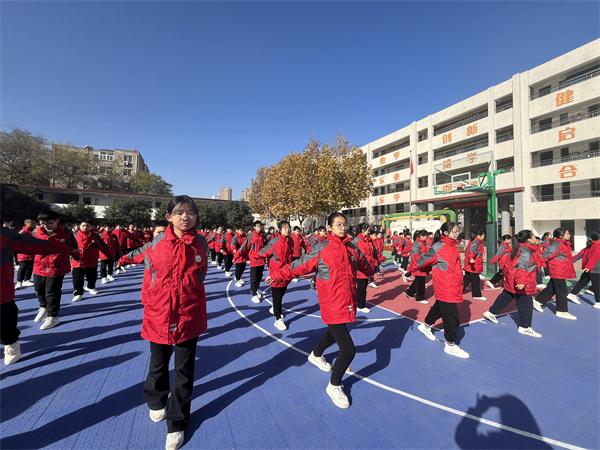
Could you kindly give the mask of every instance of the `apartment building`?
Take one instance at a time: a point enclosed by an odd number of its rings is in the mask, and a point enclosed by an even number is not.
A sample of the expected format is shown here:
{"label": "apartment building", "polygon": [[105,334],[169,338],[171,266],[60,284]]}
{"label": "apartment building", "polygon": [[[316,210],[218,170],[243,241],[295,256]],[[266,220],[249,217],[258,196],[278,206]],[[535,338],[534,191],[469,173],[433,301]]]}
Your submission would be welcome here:
{"label": "apartment building", "polygon": [[96,149],[90,146],[87,146],[82,149],[90,151],[93,155],[96,162],[99,175],[112,175],[117,169],[123,175],[127,177],[133,176],[139,172],[149,172],[149,169],[144,160],[141,153],[137,150],[117,149]]}
{"label": "apartment building", "polygon": [[432,114],[361,147],[376,177],[372,195],[357,208],[346,210],[353,224],[361,221],[380,222],[387,213],[429,211],[447,208],[455,210],[467,233],[474,228],[485,228],[487,192],[472,191],[473,187],[483,188],[487,182],[481,175],[489,171],[502,170],[495,178],[500,234],[527,228],[539,234],[561,226],[573,229],[575,248],[581,248],[592,231],[600,229],[600,76],[600,38],[551,60],[438,112]]}

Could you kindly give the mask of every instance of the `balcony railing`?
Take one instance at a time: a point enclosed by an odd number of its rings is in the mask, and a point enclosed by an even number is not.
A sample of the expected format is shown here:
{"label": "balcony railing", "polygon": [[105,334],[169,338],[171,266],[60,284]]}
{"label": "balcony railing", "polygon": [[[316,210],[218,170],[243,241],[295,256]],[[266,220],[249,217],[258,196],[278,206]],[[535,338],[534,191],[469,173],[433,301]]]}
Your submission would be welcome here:
{"label": "balcony railing", "polygon": [[498,106],[497,106],[495,111],[497,113],[513,108],[513,104],[512,101]]}
{"label": "balcony railing", "polygon": [[443,127],[434,129],[434,137],[445,132],[459,127],[466,124],[488,116],[487,110],[468,116],[457,121]]}
{"label": "balcony railing", "polygon": [[531,131],[532,134],[563,126],[580,121],[595,117],[600,115],[600,110],[596,110],[589,112],[579,112],[570,116],[565,119],[559,119],[561,118],[553,119],[550,123],[539,124],[532,126]]}
{"label": "balcony railing", "polygon": [[600,197],[600,190],[595,191],[591,191],[586,193],[581,193],[575,194],[571,193],[565,194],[560,193],[556,194],[536,195],[532,195],[532,201],[535,202],[556,201],[563,200],[579,199],[586,198],[595,198]]}
{"label": "balcony railing", "polygon": [[503,134],[501,135],[497,135],[496,139],[496,143],[499,143],[507,141],[513,140],[514,137],[512,132],[510,133]]}
{"label": "balcony railing", "polygon": [[589,151],[587,152],[579,152],[566,156],[559,158],[549,160],[541,160],[537,162],[532,163],[532,168],[540,167],[545,166],[584,159],[592,158],[600,156],[600,151]]}
{"label": "balcony railing", "polygon": [[600,75],[600,68],[589,73],[560,84],[550,89],[530,95],[530,100],[531,100],[545,96],[557,91],[561,90],[565,88],[582,82]]}
{"label": "balcony railing", "polygon": [[435,154],[434,155],[434,160],[437,160],[467,152],[481,148],[487,147],[489,144],[487,140],[485,140],[457,147],[451,150]]}

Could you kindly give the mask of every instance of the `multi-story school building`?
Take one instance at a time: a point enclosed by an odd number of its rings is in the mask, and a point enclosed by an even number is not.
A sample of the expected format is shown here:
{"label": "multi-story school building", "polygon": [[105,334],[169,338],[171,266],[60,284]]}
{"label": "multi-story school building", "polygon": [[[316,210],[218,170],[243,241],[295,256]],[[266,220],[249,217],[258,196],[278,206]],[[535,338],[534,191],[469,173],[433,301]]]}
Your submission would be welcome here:
{"label": "multi-story school building", "polygon": [[429,211],[449,208],[455,210],[467,233],[475,227],[485,229],[487,192],[472,190],[474,186],[485,185],[487,180],[479,176],[485,172],[502,169],[495,179],[497,195],[499,234],[529,228],[539,235],[560,226],[573,230],[576,249],[585,245],[586,235],[600,228],[600,97],[600,38],[529,70],[516,74],[510,79],[367,144],[361,147],[372,168],[375,181],[372,195],[358,208],[346,210],[354,224],[362,220],[378,223],[387,214],[412,211]]}

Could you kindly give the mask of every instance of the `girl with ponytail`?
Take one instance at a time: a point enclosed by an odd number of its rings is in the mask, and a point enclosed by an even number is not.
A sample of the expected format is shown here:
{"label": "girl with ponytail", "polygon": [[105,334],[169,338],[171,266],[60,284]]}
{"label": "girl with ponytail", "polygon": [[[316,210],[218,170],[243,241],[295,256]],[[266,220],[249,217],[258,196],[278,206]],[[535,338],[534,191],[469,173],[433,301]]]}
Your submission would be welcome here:
{"label": "girl with ponytail", "polygon": [[594,308],[600,309],[600,233],[596,232],[591,232],[591,238],[587,242],[585,247],[574,257],[573,262],[582,259],[582,273],[579,279],[567,297],[575,303],[581,303],[577,297],[580,291],[584,288],[591,282],[592,286],[592,290],[595,298]]}
{"label": "girl with ponytail", "polygon": [[541,267],[543,263],[536,248],[535,237],[531,230],[523,230],[512,237],[512,248],[508,259],[502,268],[504,275],[504,289],[489,310],[483,313],[484,317],[495,324],[499,323],[496,316],[514,300],[518,310],[519,321],[518,332],[527,336],[538,338],[543,336],[531,328],[533,305],[532,295],[536,293],[536,269]]}
{"label": "girl with ponytail", "polygon": [[473,299],[485,301],[487,299],[481,294],[480,276],[483,271],[483,261],[485,253],[485,246],[483,240],[485,237],[485,232],[476,229],[471,236],[471,240],[467,246],[465,253],[464,266],[465,275],[463,281],[463,294],[469,285],[471,285]]}

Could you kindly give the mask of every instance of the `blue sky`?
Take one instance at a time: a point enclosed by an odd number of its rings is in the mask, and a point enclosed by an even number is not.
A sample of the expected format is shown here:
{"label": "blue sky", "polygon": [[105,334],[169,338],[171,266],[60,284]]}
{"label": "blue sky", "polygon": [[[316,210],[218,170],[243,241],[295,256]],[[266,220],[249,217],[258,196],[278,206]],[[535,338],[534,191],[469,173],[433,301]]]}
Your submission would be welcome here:
{"label": "blue sky", "polygon": [[21,127],[55,141],[105,148],[135,148],[141,151],[152,171],[161,174],[180,193],[208,197],[217,192],[219,185],[231,185],[236,199],[260,166],[273,164],[288,152],[302,150],[310,137],[328,143],[341,133],[359,146],[465,98],[598,37],[598,2],[449,2],[240,2],[57,2],[1,2],[1,128]]}

